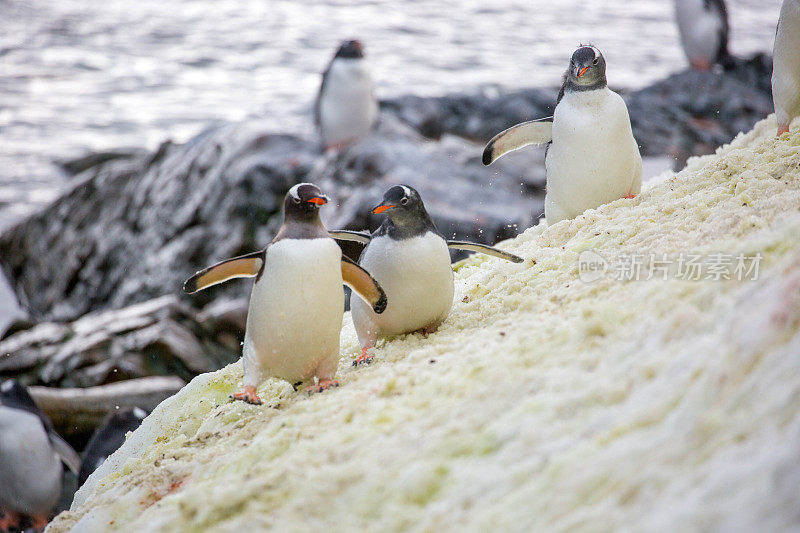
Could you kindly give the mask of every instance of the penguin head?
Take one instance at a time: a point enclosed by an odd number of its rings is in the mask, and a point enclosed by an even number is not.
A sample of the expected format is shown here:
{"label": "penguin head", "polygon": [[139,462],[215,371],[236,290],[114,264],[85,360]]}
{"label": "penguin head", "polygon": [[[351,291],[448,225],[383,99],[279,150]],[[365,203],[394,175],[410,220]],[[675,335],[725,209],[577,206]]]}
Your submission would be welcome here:
{"label": "penguin head", "polygon": [[429,231],[436,231],[436,227],[426,210],[423,202],[418,192],[412,187],[405,185],[396,185],[385,192],[382,202],[371,211],[376,214],[386,213],[388,220],[383,223],[392,230],[388,233],[395,238],[408,238],[424,234]]}
{"label": "penguin head", "polygon": [[569,81],[572,86],[581,89],[589,89],[602,87],[606,86],[606,64],[603,56],[599,50],[595,47],[590,45],[585,45],[580,47],[573,53],[568,70],[567,75]]}
{"label": "penguin head", "polygon": [[364,52],[362,43],[358,40],[346,40],[341,44],[336,53],[334,58],[342,58],[355,59],[364,57]]}
{"label": "penguin head", "polygon": [[301,183],[292,187],[285,196],[284,206],[285,218],[300,221],[317,221],[319,216],[319,208],[330,200],[320,190],[316,185],[308,183]]}

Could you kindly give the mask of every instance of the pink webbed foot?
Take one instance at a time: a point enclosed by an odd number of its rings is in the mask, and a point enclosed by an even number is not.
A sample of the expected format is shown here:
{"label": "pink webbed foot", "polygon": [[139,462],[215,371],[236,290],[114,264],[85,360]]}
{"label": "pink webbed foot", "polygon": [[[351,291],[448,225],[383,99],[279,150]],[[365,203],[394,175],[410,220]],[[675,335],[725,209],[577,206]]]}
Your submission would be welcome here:
{"label": "pink webbed foot", "polygon": [[256,405],[261,405],[262,401],[257,394],[256,387],[252,386],[244,386],[242,391],[234,394],[230,397],[234,400],[238,400],[243,401],[249,404]]}
{"label": "pink webbed foot", "polygon": [[777,136],[779,137],[783,134],[789,132],[789,125],[787,124],[785,125],[779,125],[777,132]]}
{"label": "pink webbed foot", "polygon": [[353,360],[352,366],[356,367],[362,364],[371,364],[374,358],[373,356],[368,354],[368,348],[363,348],[360,356]]}
{"label": "pink webbed foot", "polygon": [[712,65],[706,60],[697,58],[690,61],[690,65],[695,69],[701,71],[706,72],[710,70]]}
{"label": "pink webbed foot", "polygon": [[629,194],[624,196],[621,198],[628,199],[632,199],[636,197],[636,195],[634,194]]}
{"label": "pink webbed foot", "polygon": [[339,387],[339,381],[334,379],[320,379],[316,385],[310,385],[306,390],[309,395],[315,393],[320,393],[330,388],[335,387]]}
{"label": "pink webbed foot", "polygon": [[47,516],[31,516],[32,524],[32,528],[36,531],[44,531],[44,530],[48,523]]}

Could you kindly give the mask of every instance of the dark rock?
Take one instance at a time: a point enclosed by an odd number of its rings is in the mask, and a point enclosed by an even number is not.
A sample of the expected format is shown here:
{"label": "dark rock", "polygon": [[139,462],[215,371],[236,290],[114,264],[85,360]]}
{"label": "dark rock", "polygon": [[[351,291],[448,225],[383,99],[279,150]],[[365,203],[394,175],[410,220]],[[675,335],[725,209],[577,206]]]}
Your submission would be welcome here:
{"label": "dark rock", "polygon": [[[192,273],[219,260],[258,249],[270,241],[280,224],[280,210],[285,192],[298,181],[316,181],[335,201],[322,212],[330,227],[363,228],[369,223],[368,213],[391,184],[406,182],[420,189],[443,233],[490,243],[516,234],[542,213],[542,192],[531,175],[543,177],[543,169],[537,173],[525,168],[488,169],[480,163],[480,147],[448,135],[441,143],[428,142],[389,116],[374,135],[340,154],[324,156],[318,152],[316,141],[266,133],[261,123],[249,122],[208,130],[184,145],[164,144],[157,153],[143,157],[113,160],[96,165],[74,179],[72,188],[49,207],[12,228],[0,238],[0,262],[22,304],[35,320],[71,320],[93,310],[118,308],[167,294],[180,294],[183,281]],[[201,306],[221,296],[246,297],[252,283],[241,281],[217,286],[190,299]],[[147,332],[163,339],[179,335],[169,329]],[[197,367],[186,355],[187,369]]]}
{"label": "dark rock", "polygon": [[75,175],[106,162],[119,159],[140,159],[147,155],[147,151],[143,149],[131,149],[125,150],[121,149],[101,152],[91,153],[84,156],[76,158],[59,161],[57,163],[65,172],[71,175]]}
{"label": "dark rock", "polygon": [[202,372],[212,371],[238,359],[240,355],[238,342],[231,343],[230,338],[242,339],[243,329],[229,319],[230,309],[226,314],[207,311],[200,315],[173,295],[159,298],[120,309],[90,313],[71,323],[46,322],[12,335],[0,342],[0,375],[15,377],[27,385],[43,385],[63,387],[88,387],[154,375],[176,375],[187,380]]}

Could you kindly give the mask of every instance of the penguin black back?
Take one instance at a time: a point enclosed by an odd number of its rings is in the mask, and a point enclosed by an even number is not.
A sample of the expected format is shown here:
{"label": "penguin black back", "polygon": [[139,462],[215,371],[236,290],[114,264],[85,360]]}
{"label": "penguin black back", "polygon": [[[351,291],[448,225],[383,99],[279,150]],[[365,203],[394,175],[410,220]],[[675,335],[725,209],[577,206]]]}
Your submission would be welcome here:
{"label": "penguin black back", "polygon": [[101,426],[97,428],[91,437],[84,451],[79,474],[79,485],[83,485],[86,480],[102,463],[124,443],[127,432],[133,431],[138,428],[148,413],[143,409],[136,407],[126,407],[118,410],[109,415]]}

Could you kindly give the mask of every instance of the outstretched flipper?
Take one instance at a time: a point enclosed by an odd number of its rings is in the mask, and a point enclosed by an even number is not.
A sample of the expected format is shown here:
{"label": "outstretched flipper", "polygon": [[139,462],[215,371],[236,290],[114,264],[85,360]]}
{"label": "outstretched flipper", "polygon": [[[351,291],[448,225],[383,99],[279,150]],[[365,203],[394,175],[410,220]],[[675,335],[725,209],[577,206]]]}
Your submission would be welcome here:
{"label": "outstretched flipper", "polygon": [[524,259],[513,254],[482,244],[465,241],[448,240],[446,245],[450,248],[472,251],[490,255],[509,261],[516,263],[520,263],[524,261]]}
{"label": "outstretched flipper", "polygon": [[499,133],[488,142],[484,150],[482,160],[483,164],[488,166],[503,155],[511,151],[516,150],[528,145],[549,143],[552,139],[552,117],[545,118],[521,123]]}
{"label": "outstretched flipper", "polygon": [[371,240],[371,236],[368,232],[362,231],[337,230],[328,232],[333,239],[357,242],[364,244],[368,244]]}
{"label": "outstretched flipper", "polygon": [[365,270],[356,263],[345,256],[342,256],[342,275],[344,284],[348,286],[366,302],[371,306],[375,313],[380,314],[386,309],[387,303],[387,298],[385,292],[374,278]]}
{"label": "outstretched flipper", "polygon": [[186,293],[191,294],[209,287],[226,281],[233,278],[252,277],[256,276],[264,265],[266,249],[260,251],[251,253],[223,261],[199,271],[184,282],[183,288]]}

